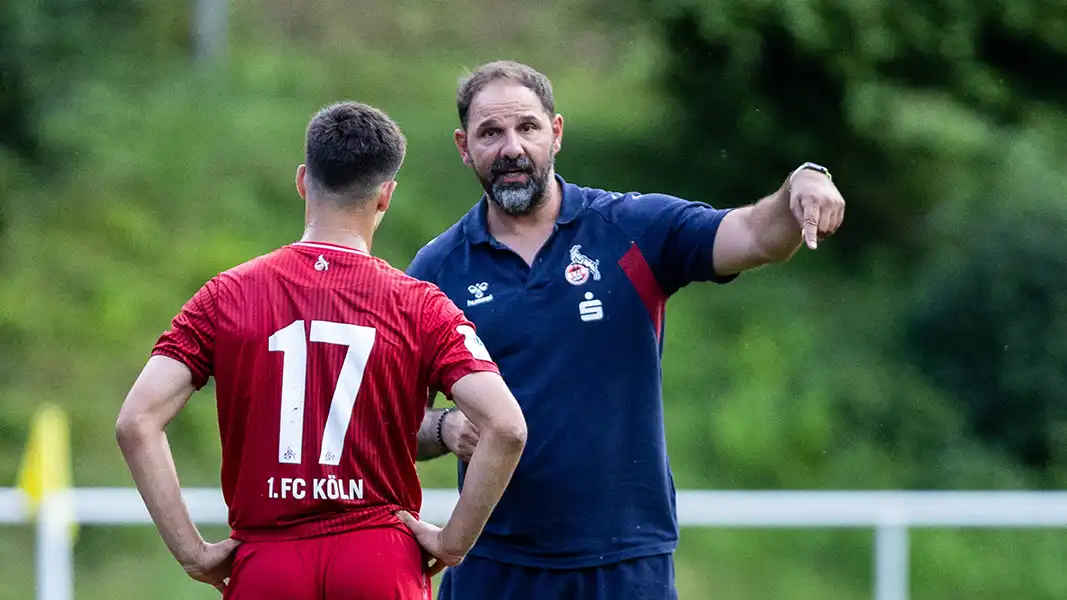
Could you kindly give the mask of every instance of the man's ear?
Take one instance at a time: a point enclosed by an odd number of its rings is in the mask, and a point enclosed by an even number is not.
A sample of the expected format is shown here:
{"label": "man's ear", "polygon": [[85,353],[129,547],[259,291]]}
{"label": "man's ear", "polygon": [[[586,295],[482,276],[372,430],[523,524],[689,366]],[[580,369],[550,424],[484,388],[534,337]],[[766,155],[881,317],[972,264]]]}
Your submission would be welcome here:
{"label": "man's ear", "polygon": [[558,153],[561,149],[564,125],[562,114],[556,114],[552,122],[552,129],[554,141],[553,142],[553,149],[554,153]]}
{"label": "man's ear", "polygon": [[377,201],[375,205],[374,221],[373,226],[373,232],[377,230],[390,206],[393,193],[397,185],[396,180],[391,180],[381,185]]}
{"label": "man's ear", "polygon": [[295,183],[298,193],[303,200],[307,202],[307,187],[305,179],[307,175],[307,170],[305,164],[300,164],[298,167],[296,172]]}
{"label": "man's ear", "polygon": [[389,209],[392,197],[397,185],[397,181],[394,179],[381,184],[376,207],[376,211],[383,213]]}
{"label": "man's ear", "polygon": [[454,142],[459,152],[464,164],[468,166],[472,166],[472,160],[467,148],[467,135],[464,129],[458,127],[454,132]]}

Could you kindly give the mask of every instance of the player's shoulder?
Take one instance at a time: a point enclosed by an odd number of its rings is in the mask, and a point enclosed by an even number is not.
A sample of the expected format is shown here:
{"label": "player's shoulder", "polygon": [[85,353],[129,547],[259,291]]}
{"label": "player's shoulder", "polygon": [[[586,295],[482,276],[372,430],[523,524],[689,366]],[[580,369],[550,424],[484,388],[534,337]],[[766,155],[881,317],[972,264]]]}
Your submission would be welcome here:
{"label": "player's shoulder", "polygon": [[214,306],[224,305],[247,295],[245,291],[259,287],[258,283],[262,279],[257,275],[264,271],[264,267],[279,250],[277,250],[258,256],[219,271],[202,283],[199,289],[193,296],[193,301]]}
{"label": "player's shoulder", "polygon": [[396,268],[383,261],[377,270],[379,276],[389,281],[383,288],[383,294],[391,299],[389,303],[397,313],[407,315],[415,323],[421,323],[424,315],[428,307],[433,305],[435,301],[446,298],[434,282],[416,277],[406,272]]}
{"label": "player's shoulder", "polygon": [[268,253],[260,255],[219,271],[215,275],[208,279],[204,285],[206,287],[213,288],[236,285],[259,273],[279,250],[275,250]]}
{"label": "player's shoulder", "polygon": [[435,281],[438,274],[449,259],[466,241],[465,218],[454,224],[445,231],[427,242],[417,253],[406,270],[406,274],[418,280]]}
{"label": "player's shoulder", "polygon": [[672,207],[687,202],[672,195],[661,193],[646,193],[638,191],[619,192],[593,188],[581,188],[583,195],[587,200],[587,210],[592,214],[621,229],[634,234],[643,230]]}
{"label": "player's shoulder", "polygon": [[668,194],[655,192],[651,193],[636,191],[619,192],[615,191],[593,190],[598,194],[590,196],[589,209],[607,219],[614,221],[651,216],[661,212],[674,203],[686,201]]}
{"label": "player's shoulder", "polygon": [[413,276],[383,258],[372,256],[365,256],[364,259],[368,261],[363,272],[363,276],[375,279],[383,293],[391,293],[405,295],[417,295],[421,296],[431,290],[436,289],[436,285],[432,283]]}
{"label": "player's shoulder", "polygon": [[220,284],[239,284],[251,279],[258,278],[266,273],[274,270],[284,254],[285,246],[244,261],[218,273],[212,280]]}

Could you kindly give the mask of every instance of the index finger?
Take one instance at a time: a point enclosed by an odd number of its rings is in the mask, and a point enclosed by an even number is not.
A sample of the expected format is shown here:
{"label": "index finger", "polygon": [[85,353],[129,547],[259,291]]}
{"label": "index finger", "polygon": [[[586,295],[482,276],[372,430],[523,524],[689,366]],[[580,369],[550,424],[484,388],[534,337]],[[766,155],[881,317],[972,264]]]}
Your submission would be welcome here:
{"label": "index finger", "polygon": [[418,520],[414,518],[411,514],[404,510],[400,510],[395,513],[395,515],[407,528],[413,532],[416,531],[420,524]]}
{"label": "index finger", "polygon": [[803,209],[802,236],[808,247],[813,250],[817,248],[818,227],[820,216],[820,210],[818,204],[814,203],[808,203]]}

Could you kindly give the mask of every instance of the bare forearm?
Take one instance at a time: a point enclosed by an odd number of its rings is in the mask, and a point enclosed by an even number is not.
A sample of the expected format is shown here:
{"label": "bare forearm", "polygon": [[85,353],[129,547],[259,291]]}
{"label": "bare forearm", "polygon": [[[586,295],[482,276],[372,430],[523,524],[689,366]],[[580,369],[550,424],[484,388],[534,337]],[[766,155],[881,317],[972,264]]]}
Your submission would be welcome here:
{"label": "bare forearm", "polygon": [[430,460],[448,453],[448,449],[441,444],[438,435],[439,420],[442,418],[443,409],[428,409],[424,417],[417,435],[417,443],[416,460],[421,461]]}
{"label": "bare forearm", "polygon": [[178,478],[166,435],[163,431],[149,429],[136,425],[120,425],[116,432],[119,444],[137,488],[166,545],[174,557],[184,565],[195,559],[196,554],[205,543],[192,520],[182,497]]}
{"label": "bare forearm", "polygon": [[460,497],[449,521],[442,531],[442,536],[447,547],[461,549],[465,552],[472,546],[482,531],[492,511],[502,496],[520,459],[525,443],[525,426],[519,430],[490,430],[483,432],[467,469]]}
{"label": "bare forearm", "polygon": [[788,189],[784,186],[776,192],[751,205],[732,210],[723,219],[715,237],[713,257],[713,269],[720,275],[731,275],[766,264],[788,260],[798,250],[801,239],[801,231],[791,210]]}
{"label": "bare forearm", "polygon": [[749,210],[748,219],[764,262],[780,262],[790,259],[799,248],[802,241],[801,230],[790,207],[788,187],[782,186],[778,191],[762,199],[754,205],[743,210]]}

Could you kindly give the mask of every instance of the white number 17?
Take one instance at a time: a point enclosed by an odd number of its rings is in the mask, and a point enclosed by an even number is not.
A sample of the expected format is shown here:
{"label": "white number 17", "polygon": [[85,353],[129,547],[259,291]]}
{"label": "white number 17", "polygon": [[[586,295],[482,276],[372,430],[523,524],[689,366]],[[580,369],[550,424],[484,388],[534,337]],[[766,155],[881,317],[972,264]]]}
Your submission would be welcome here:
{"label": "white number 17", "polygon": [[[369,356],[374,345],[376,332],[373,328],[342,323],[313,320],[310,329],[310,341],[342,345],[348,347],[332,398],[322,440],[319,463],[326,465],[339,465],[344,441]],[[304,320],[298,320],[269,336],[269,351],[283,352],[283,362],[278,460],[282,463],[299,464],[302,459],[303,422],[307,375],[307,337]]]}

